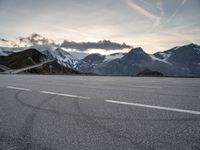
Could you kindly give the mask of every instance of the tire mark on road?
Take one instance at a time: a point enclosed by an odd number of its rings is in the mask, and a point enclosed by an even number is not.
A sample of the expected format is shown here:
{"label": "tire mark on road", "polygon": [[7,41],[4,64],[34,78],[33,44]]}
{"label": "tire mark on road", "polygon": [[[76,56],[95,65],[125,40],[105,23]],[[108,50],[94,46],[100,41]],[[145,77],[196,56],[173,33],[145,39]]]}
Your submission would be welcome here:
{"label": "tire mark on road", "polygon": [[[84,112],[80,106],[79,102],[80,101],[76,100],[72,103],[74,103],[74,106],[80,115],[84,118],[86,119],[84,121],[88,124],[93,127],[95,127],[99,128],[103,130],[107,133],[112,137],[115,139],[121,139],[125,141],[125,142],[129,141],[129,143],[133,146],[137,147],[139,149],[147,149],[147,148],[144,144],[143,142],[143,144],[138,141],[134,141],[134,139],[132,139],[132,138],[125,135],[121,134],[120,133],[101,124],[91,116],[90,116],[85,113]],[[148,149],[152,149],[154,148],[148,147]],[[78,123],[79,125],[80,121],[80,119]],[[76,121],[78,121],[77,119]]]}
{"label": "tire mark on road", "polygon": [[51,113],[53,113],[57,115],[67,115],[76,117],[80,117],[80,115],[72,113],[64,112],[57,111],[53,109],[45,108],[38,107],[24,102],[20,99],[18,98],[20,93],[21,92],[23,91],[20,91],[15,95],[15,99],[22,105],[33,109],[38,109],[44,112]]}
{"label": "tire mark on road", "polygon": [[[52,97],[48,97],[41,101],[37,106],[33,108],[31,112],[29,113],[25,119],[25,120],[19,133],[19,134],[18,138],[19,136],[20,141],[22,141],[22,143],[18,145],[18,146],[17,150],[29,150],[34,148],[34,144],[32,140],[33,129],[34,125],[35,117],[38,115],[36,114],[40,111],[39,107],[40,108],[53,98],[55,96],[50,96]],[[18,101],[23,101],[19,98],[19,94],[22,92],[18,92],[15,97]]]}

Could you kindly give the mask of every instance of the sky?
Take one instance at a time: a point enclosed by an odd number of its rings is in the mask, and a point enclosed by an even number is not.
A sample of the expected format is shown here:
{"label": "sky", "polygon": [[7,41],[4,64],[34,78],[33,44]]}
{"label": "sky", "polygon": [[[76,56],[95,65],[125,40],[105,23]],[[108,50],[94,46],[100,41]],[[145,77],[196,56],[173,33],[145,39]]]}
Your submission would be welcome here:
{"label": "sky", "polygon": [[146,51],[150,53],[166,50],[175,46],[191,43],[200,43],[200,0],[0,0],[0,38],[14,39],[20,36],[27,36],[33,33],[37,33],[61,43],[64,40],[80,42],[96,42],[100,40],[109,40],[121,43],[125,42],[125,43],[134,47],[141,46]]}

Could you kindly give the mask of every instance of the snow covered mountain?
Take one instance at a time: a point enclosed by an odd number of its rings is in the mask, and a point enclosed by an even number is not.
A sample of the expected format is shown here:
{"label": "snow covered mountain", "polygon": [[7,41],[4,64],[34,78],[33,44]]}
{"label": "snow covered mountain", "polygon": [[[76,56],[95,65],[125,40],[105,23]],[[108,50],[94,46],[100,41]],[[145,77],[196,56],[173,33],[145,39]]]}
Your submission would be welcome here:
{"label": "snow covered mountain", "polygon": [[[76,68],[76,64],[78,60],[78,59],[69,53],[63,48],[60,48],[58,44],[54,44],[56,43],[52,40],[50,40],[38,34],[34,33],[28,37],[20,37],[15,40],[16,41],[11,41],[3,39],[0,39],[0,56],[7,56],[13,53],[19,52],[28,49],[32,48],[36,49],[43,54],[47,56],[48,59],[56,59],[58,63],[59,63],[64,66],[67,67],[74,69]],[[74,52],[73,54],[75,55],[76,53]],[[87,55],[86,53],[83,57]]]}
{"label": "snow covered mountain", "polygon": [[172,49],[162,52],[158,52],[154,54],[154,55],[162,61],[167,62],[169,67],[166,69],[165,70],[163,66],[161,69],[161,65],[158,69],[162,71],[163,73],[171,75],[189,75],[187,76],[194,75],[200,75],[200,45],[195,44],[191,43],[191,44],[186,45],[172,48]]}
{"label": "snow covered mountain", "polygon": [[108,55],[103,55],[96,53],[95,54],[91,54],[87,56],[83,59],[79,61],[77,65],[77,69],[82,72],[89,72],[101,74],[102,73],[98,71],[98,68],[102,67],[103,69],[104,64],[106,64],[111,61],[113,60],[122,58],[126,53],[115,53]]}
{"label": "snow covered mountain", "polygon": [[[94,66],[94,64],[92,63],[82,61],[82,59],[89,55],[89,53],[72,49],[67,49],[63,47],[60,47],[60,45],[55,43],[53,40],[50,40],[38,34],[35,33],[27,37],[20,37],[15,40],[11,41],[11,40],[0,39],[0,56],[7,56],[13,53],[19,52],[28,49],[32,48],[36,49],[43,54],[47,56],[48,59],[56,59],[58,63],[59,63],[64,66],[67,67],[74,69],[80,69],[82,65],[79,65],[83,62],[85,66],[91,65]],[[104,59],[102,61],[108,62],[116,58],[120,58],[124,55],[121,53],[115,53],[117,54],[113,54],[105,56],[104,55]]]}
{"label": "snow covered mountain", "polygon": [[200,76],[200,46],[195,44],[184,45],[186,46],[175,47],[166,51],[162,52],[158,52],[154,54],[149,54],[145,52],[142,48],[134,48],[130,50],[127,54],[117,54],[116,57],[111,57],[114,59],[108,59],[112,56],[106,56],[98,54],[93,54],[86,57],[82,61],[78,66],[79,70],[89,72],[97,73],[103,75],[135,75],[142,71],[146,69],[150,69],[156,71],[158,71],[168,76]]}
{"label": "snow covered mountain", "polygon": [[126,53],[112,53],[114,54],[106,55],[104,61],[104,62],[108,62],[115,59],[119,59],[123,57]]}
{"label": "snow covered mountain", "polygon": [[54,52],[53,50],[53,57],[56,59],[58,63],[64,66],[69,68],[76,69],[78,61],[79,61],[78,59],[74,57],[69,53],[61,48],[57,48]]}
{"label": "snow covered mountain", "polygon": [[28,37],[20,37],[13,41],[6,40],[4,39],[0,39],[0,56],[8,56],[14,53],[22,51],[28,49],[32,48],[36,49],[47,57],[47,59],[51,60],[55,59],[57,62],[63,66],[83,72],[87,72],[96,73],[102,75],[135,75],[144,70],[147,69],[154,71],[157,71],[165,75],[170,76],[200,76],[200,46],[192,43],[187,45],[175,47],[168,50],[162,52],[158,52],[154,54],[149,54],[145,52],[141,47],[133,48],[127,53],[116,53],[108,55],[102,55],[97,53],[93,54],[89,54],[85,52],[67,49],[59,46],[59,44],[55,44],[55,42],[37,34],[33,34]]}

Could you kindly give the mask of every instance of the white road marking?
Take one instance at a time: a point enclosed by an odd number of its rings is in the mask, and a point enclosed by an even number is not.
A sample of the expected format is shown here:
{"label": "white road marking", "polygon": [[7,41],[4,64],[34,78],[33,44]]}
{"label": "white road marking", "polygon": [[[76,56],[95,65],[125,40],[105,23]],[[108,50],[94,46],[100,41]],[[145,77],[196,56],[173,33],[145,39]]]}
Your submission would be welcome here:
{"label": "white road marking", "polygon": [[54,95],[62,96],[75,98],[88,99],[90,99],[90,97],[86,97],[75,95],[66,94],[53,92],[47,91],[40,91],[40,93],[42,93]]}
{"label": "white road marking", "polygon": [[28,91],[32,91],[29,89],[19,87],[9,86],[8,86],[6,88],[19,90]]}
{"label": "white road marking", "polygon": [[181,109],[166,107],[159,106],[149,105],[144,104],[134,103],[119,101],[109,100],[105,100],[106,102],[119,104],[128,105],[136,106],[141,107],[151,108],[155,109],[164,110],[176,112],[188,113],[191,114],[200,115],[200,111],[196,111],[190,110]]}
{"label": "white road marking", "polygon": [[147,86],[133,85],[130,84],[126,86],[129,86],[127,87],[134,88],[147,88],[150,89],[148,88],[153,89],[162,89],[162,87],[158,86]]}

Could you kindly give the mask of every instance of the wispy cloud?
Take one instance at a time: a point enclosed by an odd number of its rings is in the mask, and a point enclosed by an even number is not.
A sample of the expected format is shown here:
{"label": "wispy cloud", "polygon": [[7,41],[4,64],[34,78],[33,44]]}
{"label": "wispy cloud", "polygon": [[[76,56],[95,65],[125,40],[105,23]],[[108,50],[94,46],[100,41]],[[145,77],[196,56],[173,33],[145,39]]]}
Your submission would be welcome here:
{"label": "wispy cloud", "polygon": [[183,5],[188,1],[186,0],[182,0],[182,1],[178,6],[172,15],[167,19],[166,23],[170,22],[177,14],[180,8],[184,6]]}
{"label": "wispy cloud", "polygon": [[[134,46],[141,46],[150,51],[163,50],[176,45],[185,44],[191,42],[200,43],[200,0],[85,0],[86,2],[82,4],[82,0],[59,0],[59,3],[54,0],[5,0],[0,0],[0,18],[1,22],[0,29],[0,38],[15,38],[19,36],[27,36],[31,33],[35,32],[49,38],[54,40],[57,43],[61,43],[64,39],[78,42],[78,43],[87,41],[96,42],[105,39],[119,43],[124,42]],[[113,3],[114,1],[114,5],[109,5]]]}
{"label": "wispy cloud", "polygon": [[160,17],[161,19],[164,15],[164,10],[162,0],[159,0],[156,5],[156,8],[160,11],[161,15],[160,13]]}
{"label": "wispy cloud", "polygon": [[124,0],[128,5],[138,11],[138,12],[151,20],[153,20],[155,23],[155,25],[159,25],[160,23],[160,18],[161,20],[160,16],[158,16],[152,13],[141,6],[137,4],[136,4],[134,0]]}

